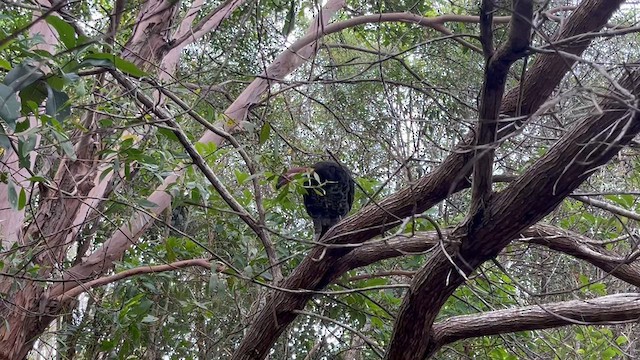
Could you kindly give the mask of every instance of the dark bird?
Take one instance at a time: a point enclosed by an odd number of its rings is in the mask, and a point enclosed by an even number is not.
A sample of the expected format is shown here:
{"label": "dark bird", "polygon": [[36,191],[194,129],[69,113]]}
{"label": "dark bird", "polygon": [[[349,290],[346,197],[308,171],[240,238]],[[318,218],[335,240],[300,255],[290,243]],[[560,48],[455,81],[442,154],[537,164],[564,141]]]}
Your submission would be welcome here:
{"label": "dark bird", "polygon": [[323,161],[317,163],[311,167],[296,167],[289,170],[279,178],[276,188],[279,188],[290,182],[295,174],[302,173],[309,173],[309,177],[305,182],[306,193],[303,197],[306,210],[313,221],[314,227],[314,237],[317,242],[326,232],[343,218],[350,210],[352,206],[354,198],[354,182],[348,170],[340,164],[330,161]]}

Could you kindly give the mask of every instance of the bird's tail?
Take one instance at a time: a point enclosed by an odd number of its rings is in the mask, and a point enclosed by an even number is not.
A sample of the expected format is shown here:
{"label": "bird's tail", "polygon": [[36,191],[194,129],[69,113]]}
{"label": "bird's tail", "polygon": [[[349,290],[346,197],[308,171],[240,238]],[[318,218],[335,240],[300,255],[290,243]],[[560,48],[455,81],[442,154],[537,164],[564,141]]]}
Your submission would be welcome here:
{"label": "bird's tail", "polygon": [[325,235],[328,230],[339,222],[341,218],[313,218],[314,232],[314,241],[318,241]]}

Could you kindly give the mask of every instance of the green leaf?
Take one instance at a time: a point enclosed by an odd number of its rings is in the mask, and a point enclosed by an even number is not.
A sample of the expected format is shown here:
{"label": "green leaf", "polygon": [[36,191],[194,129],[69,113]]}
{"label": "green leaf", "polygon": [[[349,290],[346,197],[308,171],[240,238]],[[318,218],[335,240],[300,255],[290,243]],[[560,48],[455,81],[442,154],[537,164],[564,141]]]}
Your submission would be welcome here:
{"label": "green leaf", "polygon": [[74,28],[69,24],[60,18],[56,16],[51,16],[51,15],[46,18],[47,23],[53,26],[58,34],[59,38],[64,45],[68,49],[74,48],[77,44],[76,35]]}
{"label": "green leaf", "polygon": [[15,129],[15,132],[18,133],[25,131],[29,129],[30,125],[29,119],[25,119],[25,120],[17,122]]}
{"label": "green leaf", "polygon": [[[39,81],[29,85],[20,91],[19,94],[21,101],[22,106],[22,110],[21,110],[24,115],[37,111],[37,105],[42,104],[47,97],[47,91],[46,86],[44,82]],[[36,104],[35,110],[28,104],[31,102]]]}
{"label": "green leaf", "polygon": [[18,195],[14,182],[10,180],[8,183],[8,199],[11,206],[14,210],[18,210]]}
{"label": "green leaf", "polygon": [[45,75],[35,66],[31,60],[27,60],[10,70],[5,77],[3,83],[11,88],[13,92],[17,92],[21,90],[40,79]]}
{"label": "green leaf", "polygon": [[31,183],[36,183],[40,182],[45,183],[48,181],[45,177],[37,175],[33,176],[28,179]]}
{"label": "green leaf", "polygon": [[106,169],[100,174],[99,179],[100,181],[104,180],[104,179],[107,175],[113,171],[113,167],[110,167]]}
{"label": "green leaf", "polygon": [[63,151],[67,157],[74,161],[78,159],[77,158],[73,145],[64,134],[61,133],[56,131],[52,132],[58,142],[60,147]]}
{"label": "green leaf", "polygon": [[10,70],[11,69],[11,65],[10,62],[2,58],[0,58],[0,68],[2,68],[6,70]]}
{"label": "green leaf", "polygon": [[612,359],[618,355],[617,351],[613,348],[610,347],[606,349],[601,353],[602,359],[603,359],[607,360]]}
{"label": "green leaf", "polygon": [[136,201],[138,205],[139,205],[145,208],[151,208],[158,207],[158,205],[157,204],[146,199],[140,199]]}
{"label": "green leaf", "polygon": [[610,200],[623,207],[626,209],[631,209],[635,200],[635,196],[627,194],[620,194],[618,195],[605,195],[604,197],[609,200]]}
{"label": "green leaf", "polygon": [[113,54],[107,53],[95,53],[93,54],[89,54],[85,59],[107,60],[114,64],[116,68],[126,74],[136,77],[140,77],[147,76],[147,73],[138,68],[135,64],[129,61],[123,59]]}
{"label": "green leaf", "polygon": [[586,285],[590,282],[589,278],[585,275],[584,274],[580,274],[578,278],[580,284],[584,286],[585,285]]}
{"label": "green leaf", "polygon": [[18,207],[17,205],[18,210],[21,210],[25,208],[27,200],[26,196],[26,192],[23,187],[22,189],[21,187],[20,193],[18,199]]}
{"label": "green leaf", "polygon": [[51,76],[46,79],[46,83],[55,90],[62,91],[65,82],[62,76]]}
{"label": "green leaf", "polygon": [[214,153],[217,149],[217,145],[213,142],[201,143],[203,142],[197,142],[193,145],[200,155],[201,154],[203,157],[207,157]]}
{"label": "green leaf", "polygon": [[45,106],[45,110],[46,114],[52,117],[61,122],[65,119],[70,116],[70,108],[66,102],[70,99],[66,93],[56,90],[52,87],[47,85],[47,90],[48,94]]}
{"label": "green leaf", "polygon": [[238,170],[235,170],[235,175],[238,182],[241,185],[249,178],[250,174],[242,172]]}
{"label": "green leaf", "polygon": [[0,128],[0,147],[1,147],[6,150],[10,150],[11,148],[11,144],[10,140],[2,128],[1,126]]}
{"label": "green leaf", "polygon": [[597,283],[592,284],[589,286],[589,290],[599,295],[606,295],[606,284],[602,283],[603,282],[599,282]]}
{"label": "green leaf", "polygon": [[12,88],[4,84],[0,84],[0,117],[12,131],[15,129],[15,124],[20,114],[20,105],[17,100],[15,93]]}
{"label": "green leaf", "polygon": [[164,128],[158,128],[158,133],[163,136],[172,141],[179,142],[178,138],[177,137],[174,132],[168,129]]}
{"label": "green leaf", "polygon": [[179,247],[179,243],[177,238],[173,237],[169,237],[165,242],[165,245],[166,257],[169,262],[171,262],[175,261],[177,257],[175,249]]}
{"label": "green leaf", "polygon": [[112,350],[115,348],[116,344],[116,340],[107,340],[100,342],[100,350],[107,352]]}
{"label": "green leaf", "polygon": [[111,69],[115,68],[114,64],[110,61],[105,59],[84,59],[84,60],[77,65],[78,66],[72,67],[68,70],[70,71],[74,71],[82,68],[89,67],[98,67]]}
{"label": "green leaf", "polygon": [[270,134],[271,128],[270,124],[271,123],[265,122],[260,131],[259,138],[259,143],[261,144],[265,143],[268,139]]}
{"label": "green leaf", "polygon": [[77,74],[73,72],[68,72],[70,73],[66,73],[62,74],[63,83],[66,84],[68,84],[76,82],[80,80],[80,76]]}
{"label": "green leaf", "polygon": [[617,345],[622,345],[628,343],[628,340],[626,336],[623,335],[616,337],[615,341]]}
{"label": "green leaf", "polygon": [[35,134],[30,134],[25,138],[19,139],[18,144],[18,155],[20,166],[24,168],[29,168],[30,164],[30,155],[31,151],[35,148],[37,137]]}

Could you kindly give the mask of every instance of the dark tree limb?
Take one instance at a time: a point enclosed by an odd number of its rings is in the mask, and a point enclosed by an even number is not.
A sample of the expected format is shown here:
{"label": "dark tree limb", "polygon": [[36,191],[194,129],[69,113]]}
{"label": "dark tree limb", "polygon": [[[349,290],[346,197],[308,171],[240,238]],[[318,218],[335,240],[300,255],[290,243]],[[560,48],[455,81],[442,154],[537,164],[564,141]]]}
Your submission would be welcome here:
{"label": "dark tree limb", "polygon": [[514,62],[525,55],[529,47],[533,10],[532,0],[514,0],[514,10],[510,24],[509,39],[494,54],[493,51],[491,21],[492,23],[493,0],[483,0],[481,19],[487,21],[481,23],[482,39],[484,52],[487,57],[486,61],[478,125],[476,130],[477,134],[474,149],[475,154],[473,170],[472,200],[471,213],[481,212],[488,203],[492,190],[492,175],[495,149],[498,145],[496,137],[498,126],[499,115],[509,69]]}
{"label": "dark tree limb", "polygon": [[585,261],[601,269],[606,273],[637,287],[640,287],[640,263],[633,261],[626,256],[622,256],[606,249],[602,247],[593,245],[594,241],[585,236],[549,225],[538,224],[521,233],[526,238],[523,240],[536,244],[541,245]]}
{"label": "dark tree limb", "polygon": [[494,53],[493,34],[493,23],[494,0],[483,0],[482,2],[480,14],[480,39],[482,46],[483,53],[487,61],[492,57]]}
{"label": "dark tree limb", "polygon": [[394,334],[386,358],[391,359],[410,359],[428,357],[438,349],[433,345],[431,328],[440,308],[457,287],[464,283],[467,274],[471,273],[485,261],[495,257],[517,234],[540,220],[549,213],[600,166],[605,164],[640,131],[640,114],[635,111],[635,100],[640,94],[640,65],[633,65],[620,81],[620,85],[629,90],[635,97],[627,99],[621,94],[609,94],[591,116],[576,125],[559,140],[550,151],[537,161],[521,176],[501,192],[494,195],[491,202],[482,213],[471,214],[450,236],[461,244],[448,244],[438,248],[414,278],[411,288],[403,300],[394,330]]}
{"label": "dark tree limb", "polygon": [[[635,286],[640,287],[640,263],[631,261],[625,256],[595,245],[596,241],[580,234],[553,226],[545,224],[536,224],[521,232],[514,240],[540,245],[548,248],[585,261],[601,269],[608,274]],[[340,259],[335,265],[337,274],[343,274],[351,270],[369,265],[385,259],[432,251],[440,240],[440,235],[435,231],[414,233],[410,236],[399,235],[384,241],[376,241],[362,245]],[[445,229],[441,231],[444,238],[448,237],[452,229]]]}

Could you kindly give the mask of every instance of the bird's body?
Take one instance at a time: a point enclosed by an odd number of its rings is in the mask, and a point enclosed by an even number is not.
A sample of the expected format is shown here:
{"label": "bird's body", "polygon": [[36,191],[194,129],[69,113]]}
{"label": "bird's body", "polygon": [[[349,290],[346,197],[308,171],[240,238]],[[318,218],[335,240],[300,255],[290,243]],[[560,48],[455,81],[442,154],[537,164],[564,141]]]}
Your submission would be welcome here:
{"label": "bird's body", "polygon": [[305,183],[306,193],[303,197],[305,207],[307,212],[313,221],[315,239],[318,240],[332,227],[348,214],[351,208],[354,197],[354,182],[348,170],[336,162],[326,161],[315,163],[312,168],[294,168],[290,170],[281,177],[278,183],[279,187],[290,181],[290,175],[297,173],[311,171],[313,172]]}

